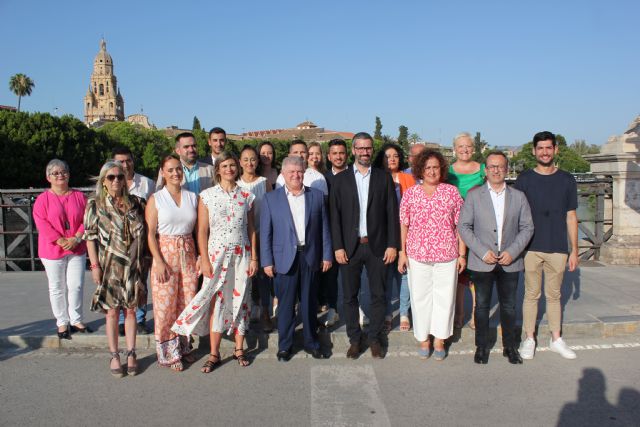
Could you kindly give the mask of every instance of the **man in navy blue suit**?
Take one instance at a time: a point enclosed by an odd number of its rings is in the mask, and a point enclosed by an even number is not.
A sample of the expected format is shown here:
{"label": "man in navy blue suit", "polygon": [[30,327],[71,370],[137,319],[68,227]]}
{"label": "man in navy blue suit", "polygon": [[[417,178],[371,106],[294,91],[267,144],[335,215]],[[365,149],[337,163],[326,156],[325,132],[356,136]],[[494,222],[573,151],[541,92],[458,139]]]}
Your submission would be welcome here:
{"label": "man in navy blue suit", "polygon": [[328,358],[328,354],[320,348],[317,332],[317,283],[316,276],[320,271],[325,272],[330,269],[333,259],[328,217],[323,192],[303,185],[305,166],[300,157],[286,157],[283,162],[282,173],[286,185],[266,194],[261,205],[260,230],[260,252],[261,264],[266,275],[273,278],[279,308],[278,321],[279,340],[277,357],[280,362],[290,360],[296,321],[295,306],[298,294],[300,295],[300,310],[303,322],[304,350],[315,358]]}

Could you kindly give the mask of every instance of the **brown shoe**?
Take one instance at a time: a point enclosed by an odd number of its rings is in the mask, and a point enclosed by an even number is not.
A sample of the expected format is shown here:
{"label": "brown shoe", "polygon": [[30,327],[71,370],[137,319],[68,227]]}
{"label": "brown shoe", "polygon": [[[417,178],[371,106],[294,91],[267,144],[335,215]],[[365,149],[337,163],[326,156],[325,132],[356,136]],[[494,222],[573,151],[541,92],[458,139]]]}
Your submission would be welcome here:
{"label": "brown shoe", "polygon": [[372,357],[376,359],[383,359],[384,357],[383,349],[381,345],[378,341],[377,341],[370,343],[370,348]]}
{"label": "brown shoe", "polygon": [[346,357],[350,359],[357,359],[359,356],[361,351],[360,346],[358,343],[352,343],[349,348],[346,354]]}

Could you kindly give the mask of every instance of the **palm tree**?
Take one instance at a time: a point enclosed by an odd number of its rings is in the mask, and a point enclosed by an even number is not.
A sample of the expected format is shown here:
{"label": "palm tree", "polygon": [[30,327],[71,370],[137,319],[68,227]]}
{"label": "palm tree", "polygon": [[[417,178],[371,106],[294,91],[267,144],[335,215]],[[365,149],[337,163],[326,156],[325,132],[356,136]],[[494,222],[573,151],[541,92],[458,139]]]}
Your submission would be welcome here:
{"label": "palm tree", "polygon": [[31,78],[22,73],[18,73],[10,78],[9,87],[11,91],[18,96],[18,106],[17,111],[19,112],[20,110],[21,96],[30,96],[33,88],[35,84]]}

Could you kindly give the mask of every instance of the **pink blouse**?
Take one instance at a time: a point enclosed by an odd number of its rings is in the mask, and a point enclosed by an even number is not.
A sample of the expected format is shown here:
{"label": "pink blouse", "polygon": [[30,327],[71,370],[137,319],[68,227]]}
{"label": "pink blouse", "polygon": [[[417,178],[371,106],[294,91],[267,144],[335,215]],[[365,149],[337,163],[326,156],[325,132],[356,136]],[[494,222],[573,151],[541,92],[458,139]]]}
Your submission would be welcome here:
{"label": "pink blouse", "polygon": [[[86,253],[86,245],[84,240],[71,251],[62,249],[56,242],[61,236],[67,238],[84,232],[83,219],[86,203],[86,198],[82,192],[73,190],[68,194],[60,197],[48,190],[37,196],[33,209],[33,216],[38,232],[38,256],[45,259],[54,260],[62,258],[68,255],[80,255]],[[64,225],[68,221],[68,228]]]}
{"label": "pink blouse", "polygon": [[436,187],[436,191],[428,197],[421,185],[414,185],[405,192],[400,203],[400,223],[408,227],[408,231],[406,239],[406,253],[408,257],[423,263],[448,262],[458,257],[458,243],[456,227],[463,202],[458,190],[454,185],[442,183]]}

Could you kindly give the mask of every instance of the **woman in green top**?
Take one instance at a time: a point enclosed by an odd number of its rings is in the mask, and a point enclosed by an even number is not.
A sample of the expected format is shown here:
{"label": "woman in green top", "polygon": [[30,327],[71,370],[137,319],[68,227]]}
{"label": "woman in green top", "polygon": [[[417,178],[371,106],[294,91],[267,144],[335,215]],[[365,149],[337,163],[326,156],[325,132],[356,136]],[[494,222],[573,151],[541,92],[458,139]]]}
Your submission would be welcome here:
{"label": "woman in green top", "polygon": [[[468,191],[475,186],[484,184],[485,178],[485,165],[472,160],[474,152],[474,143],[473,139],[469,133],[464,132],[457,135],[453,141],[453,145],[456,161],[452,163],[449,169],[448,179],[449,183],[457,187],[463,199],[465,199]],[[456,306],[454,324],[455,328],[462,328],[464,321],[464,287],[468,286],[471,292],[473,304],[473,309],[469,325],[473,330],[475,327],[474,321],[475,303],[475,290],[472,282],[470,281],[469,274],[465,271],[458,276],[458,285],[456,295]]]}

